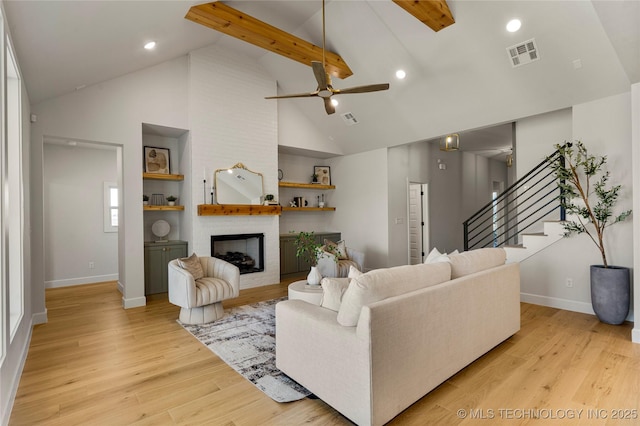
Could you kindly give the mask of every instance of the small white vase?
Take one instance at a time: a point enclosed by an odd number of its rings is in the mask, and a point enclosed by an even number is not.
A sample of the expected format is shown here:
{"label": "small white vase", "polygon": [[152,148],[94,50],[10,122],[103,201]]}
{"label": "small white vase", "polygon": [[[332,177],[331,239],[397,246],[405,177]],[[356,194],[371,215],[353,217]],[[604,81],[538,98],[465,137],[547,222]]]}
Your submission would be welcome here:
{"label": "small white vase", "polygon": [[316,266],[312,266],[310,272],[307,277],[307,283],[310,285],[319,285],[322,279],[322,276],[318,270]]}
{"label": "small white vase", "polygon": [[168,205],[171,206],[175,206],[175,201],[168,201]]}

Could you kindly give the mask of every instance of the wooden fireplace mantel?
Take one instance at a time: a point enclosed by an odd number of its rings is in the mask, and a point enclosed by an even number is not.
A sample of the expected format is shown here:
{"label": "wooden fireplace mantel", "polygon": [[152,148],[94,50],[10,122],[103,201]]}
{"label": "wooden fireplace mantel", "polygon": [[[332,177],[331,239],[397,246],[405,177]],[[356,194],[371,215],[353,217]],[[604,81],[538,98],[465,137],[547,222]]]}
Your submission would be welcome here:
{"label": "wooden fireplace mantel", "polygon": [[263,205],[248,205],[226,204],[200,204],[198,207],[198,216],[217,216],[240,215],[280,215],[282,211],[282,207],[278,205],[265,206]]}

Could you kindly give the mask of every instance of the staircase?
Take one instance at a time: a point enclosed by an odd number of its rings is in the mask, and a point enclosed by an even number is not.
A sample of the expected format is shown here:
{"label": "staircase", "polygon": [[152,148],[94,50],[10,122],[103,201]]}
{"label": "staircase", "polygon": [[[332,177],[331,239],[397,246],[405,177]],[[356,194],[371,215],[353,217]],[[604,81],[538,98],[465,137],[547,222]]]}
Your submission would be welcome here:
{"label": "staircase", "polygon": [[504,248],[507,256],[507,262],[520,262],[563,238],[564,230],[562,222],[558,221],[543,221],[543,232],[537,233],[526,233],[522,234],[522,244],[510,246],[505,244]]}
{"label": "staircase", "polygon": [[563,238],[564,230],[565,211],[562,205],[563,196],[557,182],[549,160],[561,154],[555,151],[525,175],[464,222],[464,250],[486,247],[504,247],[507,252],[507,262],[520,262]]}

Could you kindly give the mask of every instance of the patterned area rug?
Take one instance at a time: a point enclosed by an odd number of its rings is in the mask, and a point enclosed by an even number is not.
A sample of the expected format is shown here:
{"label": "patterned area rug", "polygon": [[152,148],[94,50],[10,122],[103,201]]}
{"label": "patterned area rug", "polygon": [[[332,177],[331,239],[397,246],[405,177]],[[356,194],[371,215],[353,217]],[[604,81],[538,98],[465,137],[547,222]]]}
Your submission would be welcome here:
{"label": "patterned area rug", "polygon": [[235,370],[274,400],[278,402],[288,402],[298,400],[310,395],[309,391],[291,379],[275,367],[275,304],[287,298],[280,298],[225,310],[225,316],[213,323],[201,325],[187,325],[177,321],[195,337]]}

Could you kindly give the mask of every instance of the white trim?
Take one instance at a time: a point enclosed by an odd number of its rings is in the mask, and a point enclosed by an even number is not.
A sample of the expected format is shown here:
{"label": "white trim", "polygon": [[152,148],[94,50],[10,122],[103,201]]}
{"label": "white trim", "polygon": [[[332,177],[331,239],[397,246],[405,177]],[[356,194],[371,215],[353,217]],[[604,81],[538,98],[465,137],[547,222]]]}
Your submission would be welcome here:
{"label": "white trim", "polygon": [[110,274],[106,275],[102,275],[86,277],[75,278],[58,280],[49,281],[45,281],[45,288],[55,288],[73,286],[87,284],[91,284],[118,280],[118,274]]}
{"label": "white trim", "polygon": [[640,343],[640,329],[636,328],[635,328],[633,329],[632,330],[632,342],[636,343]]}
{"label": "white trim", "polygon": [[[570,311],[583,313],[593,315],[595,315],[591,303],[582,302],[571,300],[525,293],[521,293],[520,298],[522,302],[555,308]],[[634,312],[632,310],[627,317],[626,321],[634,321]],[[640,333],[639,332],[637,337],[640,337]]]}
{"label": "white trim", "polygon": [[136,298],[126,299],[123,296],[122,300],[123,304],[123,308],[126,309],[132,308],[141,307],[146,305],[146,297],[140,297]]}
{"label": "white trim", "polygon": [[31,340],[34,322],[33,315],[31,321],[27,328],[27,335],[24,341],[24,345],[16,352],[21,354],[19,365],[15,368],[13,376],[11,378],[11,384],[8,388],[8,397],[3,406],[0,406],[0,412],[5,414],[2,418],[2,425],[8,425],[17,392],[24,367],[27,358]]}
{"label": "white trim", "polygon": [[45,307],[45,311],[40,313],[36,313],[32,315],[32,321],[33,325],[43,324],[48,323],[48,311]]}

